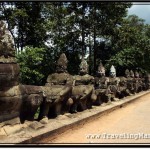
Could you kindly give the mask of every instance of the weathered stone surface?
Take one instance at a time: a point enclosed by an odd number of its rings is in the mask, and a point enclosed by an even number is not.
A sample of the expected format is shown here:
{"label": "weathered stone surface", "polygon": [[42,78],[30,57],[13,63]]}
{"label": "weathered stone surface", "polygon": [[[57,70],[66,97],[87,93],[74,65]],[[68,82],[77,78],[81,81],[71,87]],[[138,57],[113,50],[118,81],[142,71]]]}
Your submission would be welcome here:
{"label": "weathered stone surface", "polygon": [[0,106],[0,122],[10,119],[14,118],[18,116],[19,116],[20,109],[21,103],[22,105],[22,101],[21,97],[17,96],[13,97],[1,97],[0,100],[1,105]]}
{"label": "weathered stone surface", "polygon": [[67,73],[54,73],[48,76],[46,86],[57,85],[72,85],[73,80],[71,75]]}
{"label": "weathered stone surface", "polygon": [[42,87],[44,92],[44,99],[42,104],[41,105],[40,109],[39,120],[41,120],[47,117],[55,117],[59,115],[69,111],[71,103],[70,99],[71,95],[73,80],[71,75],[67,73],[67,65],[68,61],[64,53],[63,52],[57,62],[56,71],[56,73],[54,73],[48,76],[47,81],[47,82],[45,85],[45,87]]}
{"label": "weathered stone surface", "polygon": [[66,56],[63,52],[60,56],[60,57],[57,62],[56,71],[58,73],[68,72],[67,71],[67,67],[68,61]]}
{"label": "weathered stone surface", "polygon": [[41,86],[27,85],[20,85],[20,89],[23,95],[24,94],[28,94],[26,95],[33,94],[43,94],[43,90]]}
{"label": "weathered stone surface", "polygon": [[24,91],[22,91],[20,85],[17,86],[13,86],[8,88],[5,88],[5,90],[1,90],[0,93],[0,97],[10,97],[21,96],[22,94],[26,94],[22,92]]}
{"label": "weathered stone surface", "polygon": [[[18,78],[19,80],[19,73],[20,69],[18,64],[16,63],[15,59],[15,55],[14,42],[10,32],[9,31],[6,27],[6,25],[4,21],[0,21],[0,105],[0,122],[6,121],[4,124],[14,124],[19,121],[14,121],[13,119],[20,116],[20,107],[22,103],[22,97],[20,92],[19,83]],[[9,121],[6,120],[11,120]]]}
{"label": "weathered stone surface", "polygon": [[2,128],[0,128],[0,138],[4,137],[2,136],[7,136],[7,135],[4,129]]}
{"label": "weathered stone surface", "polygon": [[88,65],[87,63],[83,58],[80,65],[80,75],[77,75],[73,76],[74,81],[73,86],[72,93],[72,97],[70,98],[72,98],[74,102],[72,106],[71,107],[70,112],[72,113],[76,113],[78,111],[82,111],[88,108],[92,108],[92,104],[96,99],[97,97],[94,90],[94,77],[90,75],[88,75]]}
{"label": "weathered stone surface", "polygon": [[0,64],[0,81],[1,85],[0,86],[0,90],[2,90],[7,87],[15,86],[19,84],[18,80],[19,76],[19,68],[18,64],[6,64],[2,63],[4,64]]}
{"label": "weathered stone surface", "polygon": [[21,108],[20,116],[21,122],[25,122],[23,121],[28,120],[33,121],[34,119],[35,113],[37,112],[38,108],[42,102],[43,100],[43,96],[39,94],[31,94],[29,95],[24,95],[23,98],[23,102]]}
{"label": "weathered stone surface", "polygon": [[95,85],[94,83],[95,90],[97,97],[96,101],[92,104],[97,105],[98,105],[98,106],[105,102],[106,103],[108,102],[109,98],[108,96],[109,92],[108,88],[109,78],[105,76],[105,69],[102,63],[100,62],[99,66],[98,67],[97,76],[95,78]]}
{"label": "weathered stone surface", "polygon": [[9,135],[14,134],[19,132],[23,129],[21,125],[20,124],[16,124],[18,125],[10,126],[8,125],[3,127],[3,128],[7,135]]}
{"label": "weathered stone surface", "polygon": [[145,89],[148,89],[146,90],[150,89],[150,74],[146,73],[148,74],[145,74],[144,80],[145,84]]}
{"label": "weathered stone surface", "polygon": [[116,70],[114,66],[112,65],[110,69],[110,75],[108,85],[108,89],[110,92],[109,91],[110,99],[111,101],[115,101],[118,100],[120,92],[119,89],[119,84],[120,80],[117,76],[116,78]]}
{"label": "weathered stone surface", "polygon": [[79,67],[80,67],[80,75],[83,75],[88,74],[88,67],[89,67],[85,59],[83,57],[82,60]]}
{"label": "weathered stone surface", "polygon": [[46,117],[42,118],[40,121],[40,123],[45,124],[49,123],[48,122],[48,118]]}
{"label": "weathered stone surface", "polygon": [[6,63],[6,61],[12,62],[10,58],[14,58],[15,54],[14,43],[14,41],[10,32],[6,27],[6,26],[5,22],[1,20],[0,23],[0,59],[1,57],[0,62]]}
{"label": "weathered stone surface", "polygon": [[35,121],[28,126],[35,130],[40,130],[38,129],[44,128],[44,125],[39,122]]}
{"label": "weathered stone surface", "polygon": [[56,116],[63,113],[70,110],[68,110],[70,106],[73,103],[70,103],[70,99],[69,98],[71,97],[72,87],[70,86],[54,85],[52,86],[47,86],[43,87],[43,88],[45,92],[45,96],[42,106],[41,104],[40,119],[41,119],[43,115],[43,117],[48,115],[50,117]]}
{"label": "weathered stone surface", "polygon": [[18,124],[20,124],[20,118],[18,117],[11,119],[4,122],[5,125],[13,125],[11,126]]}
{"label": "weathered stone surface", "polygon": [[83,85],[94,84],[94,77],[90,75],[86,74],[82,76],[78,75],[76,75],[72,78],[75,80],[75,85]]}

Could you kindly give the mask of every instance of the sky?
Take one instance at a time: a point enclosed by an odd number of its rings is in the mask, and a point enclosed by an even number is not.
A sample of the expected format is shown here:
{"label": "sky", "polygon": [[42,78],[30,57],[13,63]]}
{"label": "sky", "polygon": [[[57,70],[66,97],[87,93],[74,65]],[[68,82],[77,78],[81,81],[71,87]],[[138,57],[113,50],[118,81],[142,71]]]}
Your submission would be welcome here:
{"label": "sky", "polygon": [[129,8],[128,13],[128,15],[132,15],[133,14],[137,15],[138,17],[144,19],[146,24],[150,24],[150,2],[134,2],[131,8]]}

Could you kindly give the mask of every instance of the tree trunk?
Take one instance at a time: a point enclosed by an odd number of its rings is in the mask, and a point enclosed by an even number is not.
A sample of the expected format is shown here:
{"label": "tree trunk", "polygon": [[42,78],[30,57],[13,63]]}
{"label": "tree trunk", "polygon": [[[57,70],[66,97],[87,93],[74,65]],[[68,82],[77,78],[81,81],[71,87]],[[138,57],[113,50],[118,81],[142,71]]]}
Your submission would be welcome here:
{"label": "tree trunk", "polygon": [[91,44],[89,42],[89,73],[91,76],[92,68],[91,70],[92,64],[92,59],[91,55],[92,57]]}
{"label": "tree trunk", "polygon": [[85,30],[84,24],[84,20],[85,18],[84,17],[85,13],[84,15],[85,7],[83,3],[82,10],[82,20],[81,24],[82,28],[82,59],[85,55],[85,40],[84,42],[85,39],[84,29]]}
{"label": "tree trunk", "polygon": [[94,43],[94,75],[96,72],[96,57],[97,53],[96,44],[96,10],[94,5],[94,33],[93,37]]}

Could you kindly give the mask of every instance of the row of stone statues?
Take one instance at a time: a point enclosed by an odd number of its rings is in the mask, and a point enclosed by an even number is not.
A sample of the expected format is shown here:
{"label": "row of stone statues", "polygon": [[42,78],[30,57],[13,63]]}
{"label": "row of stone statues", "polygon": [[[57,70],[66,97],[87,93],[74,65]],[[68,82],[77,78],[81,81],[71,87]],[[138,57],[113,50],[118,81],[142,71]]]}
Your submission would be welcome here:
{"label": "row of stone statues", "polygon": [[15,119],[18,118],[22,124],[26,120],[33,121],[38,109],[40,108],[38,117],[38,121],[44,124],[48,123],[48,119],[66,113],[74,113],[88,109],[92,108],[93,105],[100,105],[103,103],[108,103],[112,101],[116,101],[122,98],[150,88],[150,77],[148,76],[144,78],[137,71],[135,72],[127,70],[125,72],[125,77],[116,77],[116,70],[114,66],[111,66],[110,71],[110,76],[108,77],[105,76],[105,69],[101,62],[95,77],[88,74],[88,65],[86,60],[82,59],[80,66],[80,71],[79,75],[75,75],[73,76],[68,73],[67,68],[68,61],[64,52],[57,61],[56,72],[48,76],[47,81],[44,86],[23,85],[19,83],[19,65],[15,62],[13,44],[12,40],[9,34],[3,30],[5,29],[4,22],[0,22],[0,26],[3,27],[0,31],[0,91],[0,126],[3,126],[7,124],[14,124],[16,123]]}
{"label": "row of stone statues", "polygon": [[47,79],[47,83],[41,87],[44,94],[43,100],[41,103],[40,108],[39,121],[42,123],[47,123],[49,118],[58,116],[59,114],[63,114],[67,112],[71,113],[75,113],[79,111],[83,111],[83,110],[92,108],[93,105],[100,105],[103,103],[108,103],[112,101],[116,101],[127,96],[132,95],[141,91],[149,89],[147,80],[141,77],[137,71],[135,73],[131,70],[130,72],[128,69],[125,72],[125,77],[116,77],[116,68],[112,65],[110,69],[110,76],[108,77],[105,76],[105,69],[101,62],[100,64],[97,73],[95,77],[88,74],[88,64],[83,58],[80,65],[80,71],[79,75],[73,75],[75,76],[70,75],[67,71],[67,64],[68,62],[65,54],[63,53],[58,60],[57,64],[56,73],[50,74]]}

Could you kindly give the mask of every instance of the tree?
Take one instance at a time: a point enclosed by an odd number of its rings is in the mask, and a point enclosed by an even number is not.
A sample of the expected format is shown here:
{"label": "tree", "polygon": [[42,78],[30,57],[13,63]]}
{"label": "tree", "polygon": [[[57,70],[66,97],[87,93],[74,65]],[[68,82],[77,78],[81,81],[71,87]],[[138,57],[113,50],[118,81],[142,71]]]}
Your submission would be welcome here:
{"label": "tree", "polygon": [[[0,4],[2,12],[1,18],[5,19],[8,23],[9,29],[15,38],[16,48],[21,49],[22,53],[30,57],[30,54],[34,55],[33,58],[35,58],[36,54],[36,49],[38,54],[38,48],[40,48],[43,55],[42,58],[44,57],[42,64],[46,66],[41,69],[41,71],[39,67],[39,73],[43,75],[45,73],[44,69],[46,70],[46,75],[40,77],[42,78],[41,84],[43,83],[47,75],[55,70],[55,63],[54,63],[62,52],[65,52],[69,61],[68,71],[72,74],[77,74],[80,62],[80,56],[84,57],[86,53],[89,54],[88,61],[90,65],[90,73],[92,74],[97,70],[97,66],[101,58],[106,65],[107,61],[105,60],[110,60],[111,55],[115,55],[119,51],[117,47],[114,47],[114,43],[117,38],[119,39],[118,34],[119,30],[117,25],[122,23],[123,17],[126,17],[127,8],[131,7],[131,3],[127,2],[35,2],[1,2]],[[25,52],[24,47],[29,46],[31,50],[33,50],[32,54],[28,49],[29,53]],[[19,57],[18,60],[21,64],[21,61],[26,61],[27,58],[21,59],[24,57],[18,54]],[[34,70],[32,65],[27,61],[31,65],[31,69],[28,64],[24,62],[24,67],[27,66],[32,70]],[[38,79],[32,83],[35,84],[40,80]],[[47,69],[48,65],[52,66]],[[7,6],[9,3],[9,7]]]}
{"label": "tree", "polygon": [[99,49],[97,49],[101,47],[100,44],[102,43],[102,39],[104,39],[106,42],[107,44],[107,41],[111,41],[111,36],[115,34],[115,30],[117,27],[117,26],[127,14],[127,8],[131,7],[131,3],[123,2],[91,2],[90,9],[89,20],[91,24],[91,36],[93,36],[93,51],[94,59],[93,57],[94,72],[97,70],[98,62],[99,64],[98,60],[103,57],[106,58],[108,58],[108,53],[103,53],[103,56],[99,56],[97,55],[103,52],[98,52],[103,50]]}
{"label": "tree", "polygon": [[44,85],[49,74],[55,71],[55,61],[53,57],[50,56],[52,55],[48,53],[50,52],[43,48],[39,48],[35,47],[36,48],[31,47],[27,46],[29,47],[25,47],[24,51],[21,53],[17,54],[17,62],[18,62],[20,66],[20,70],[21,74],[20,77],[21,83],[27,84],[40,85]]}
{"label": "tree", "polygon": [[113,51],[115,51],[115,54],[111,57],[110,62],[112,62],[118,68],[119,72],[120,75],[124,75],[122,73],[126,68],[135,70],[137,69],[143,72],[147,70],[148,71],[149,70],[148,67],[149,63],[147,61],[149,58],[149,52],[148,54],[149,48],[149,40],[147,34],[148,33],[146,29],[147,26],[144,24],[144,20],[135,15],[131,15],[127,17],[129,18],[125,18],[122,23],[120,27],[116,30],[116,34],[111,38],[114,40],[112,40],[114,44],[112,44],[113,46]]}
{"label": "tree", "polygon": [[16,50],[17,49],[23,50],[24,47],[28,45],[35,47],[43,47],[44,44],[47,38],[47,36],[45,26],[45,21],[43,17],[42,16],[42,11],[44,3],[42,2],[2,2],[0,3],[2,15],[0,17],[7,22],[9,30],[14,38]]}

